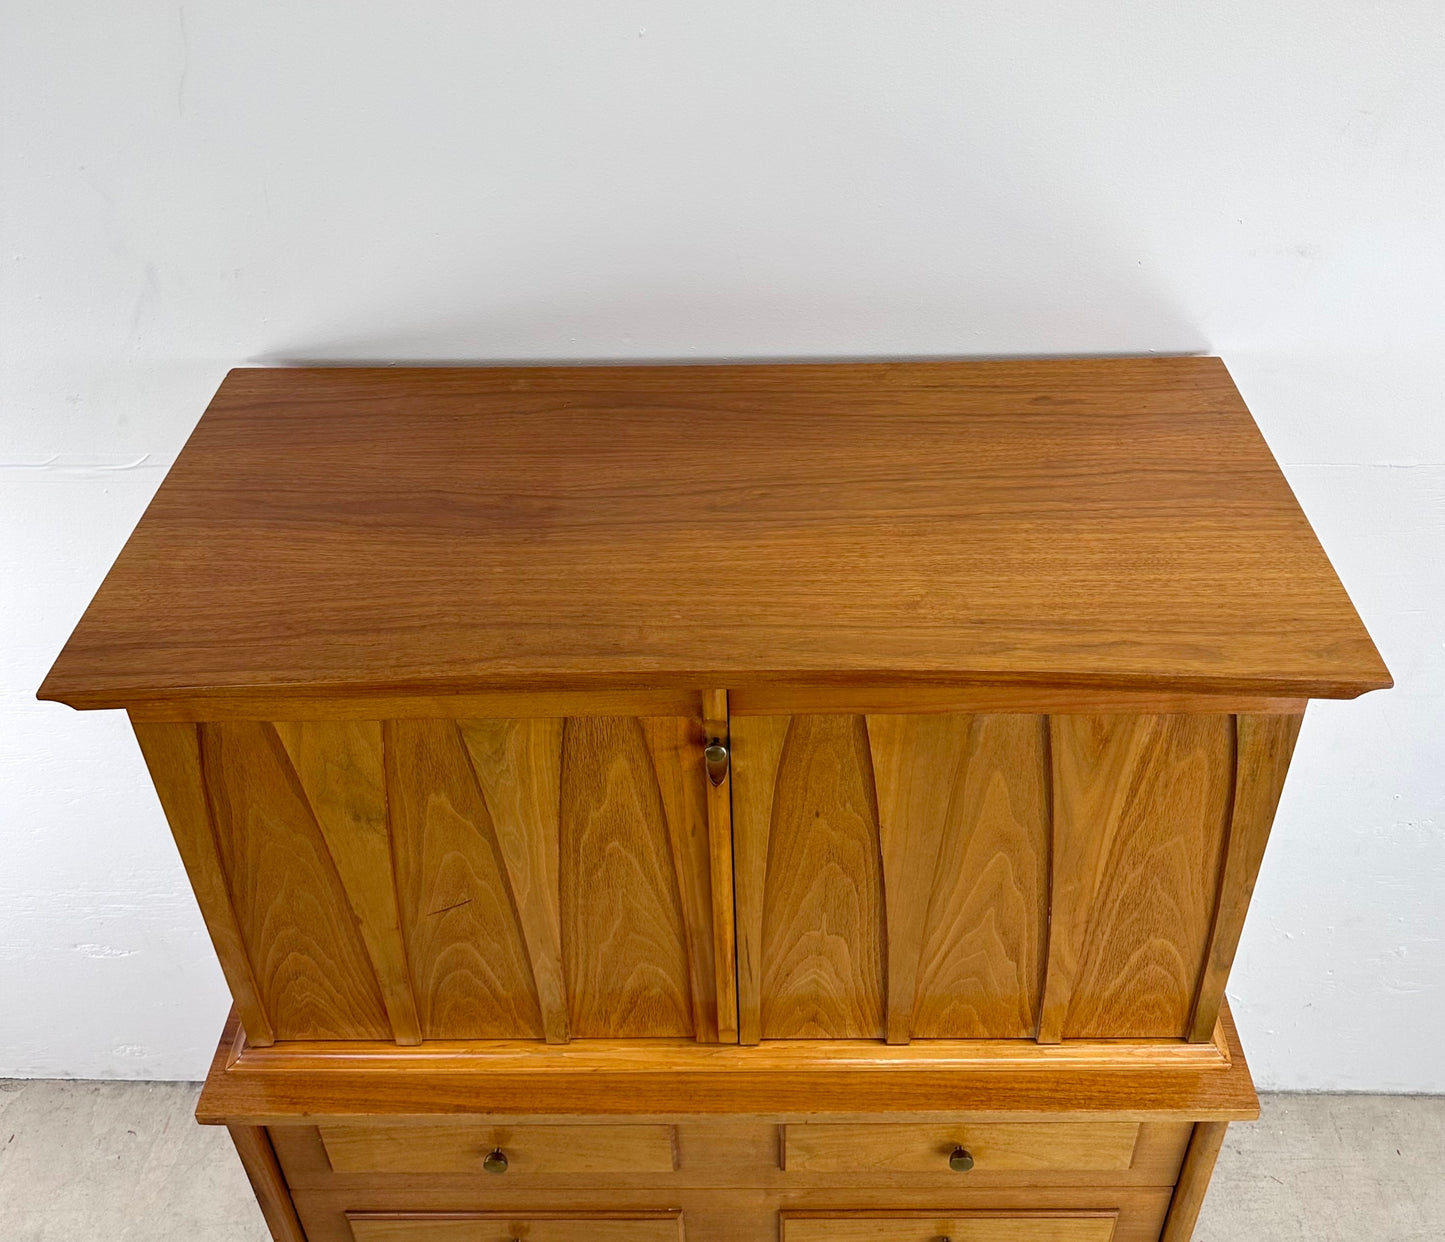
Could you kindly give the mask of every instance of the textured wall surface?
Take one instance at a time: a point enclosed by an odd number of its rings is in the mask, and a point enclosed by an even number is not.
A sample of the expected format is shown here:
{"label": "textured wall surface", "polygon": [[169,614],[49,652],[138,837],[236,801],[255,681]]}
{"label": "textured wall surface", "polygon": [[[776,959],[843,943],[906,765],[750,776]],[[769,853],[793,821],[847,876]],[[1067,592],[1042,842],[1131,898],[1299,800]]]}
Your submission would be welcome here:
{"label": "textured wall surface", "polygon": [[26,3],[0,1],[0,718],[0,1074],[192,1078],[203,1071],[226,1006],[221,978],[124,718],[34,703],[34,689],[227,367],[250,362],[838,357],[1211,351],[1224,355],[1397,678],[1396,691],[1310,711],[1230,990],[1259,1082],[1268,1087],[1445,1091],[1439,1032],[1445,1025],[1445,763],[1445,297],[1445,10],[1434,0],[969,5],[535,0],[534,4]]}

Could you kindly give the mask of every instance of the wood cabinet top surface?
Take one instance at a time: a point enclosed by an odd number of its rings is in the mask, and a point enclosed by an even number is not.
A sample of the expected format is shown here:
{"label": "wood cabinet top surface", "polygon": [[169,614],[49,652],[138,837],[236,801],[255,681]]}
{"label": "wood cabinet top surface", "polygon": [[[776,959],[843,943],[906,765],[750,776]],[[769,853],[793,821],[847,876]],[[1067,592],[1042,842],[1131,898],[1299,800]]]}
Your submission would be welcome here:
{"label": "wood cabinet top surface", "polygon": [[40,696],[90,708],[212,693],[365,694],[660,684],[736,687],[774,682],[963,683],[1343,697],[1390,685],[1389,675],[1220,359],[1176,358],[725,366],[245,369],[230,372],[44,683]]}

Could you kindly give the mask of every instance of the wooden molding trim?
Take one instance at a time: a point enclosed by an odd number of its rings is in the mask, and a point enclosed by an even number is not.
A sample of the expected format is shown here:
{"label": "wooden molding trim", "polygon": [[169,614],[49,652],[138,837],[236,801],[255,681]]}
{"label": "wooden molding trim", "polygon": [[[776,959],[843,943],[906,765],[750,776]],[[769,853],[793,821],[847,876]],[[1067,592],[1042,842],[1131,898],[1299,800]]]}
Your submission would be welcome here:
{"label": "wooden molding trim", "polygon": [[1192,1044],[1181,1041],[1036,1044],[1031,1041],[916,1041],[905,1046],[865,1041],[768,1041],[755,1047],[698,1044],[688,1040],[579,1041],[563,1046],[536,1043],[429,1043],[405,1050],[388,1043],[283,1043],[264,1048],[238,1042],[233,1015],[197,1106],[202,1123],[264,1123],[301,1117],[489,1115],[514,1117],[715,1115],[791,1117],[934,1116],[967,1113],[976,1117],[1097,1117],[1101,1111],[1116,1112],[1120,1120],[1197,1119],[1244,1120],[1258,1115],[1257,1098],[1226,1008],[1214,1043]]}

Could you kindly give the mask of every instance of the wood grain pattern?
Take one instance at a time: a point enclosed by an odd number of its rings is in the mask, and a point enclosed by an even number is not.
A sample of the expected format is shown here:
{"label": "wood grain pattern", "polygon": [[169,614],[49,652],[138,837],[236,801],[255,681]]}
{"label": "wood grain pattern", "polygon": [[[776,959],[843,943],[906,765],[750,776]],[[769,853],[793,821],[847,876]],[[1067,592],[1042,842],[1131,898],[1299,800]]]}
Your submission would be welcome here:
{"label": "wood grain pattern", "polygon": [[[404,694],[617,686],[642,676],[655,686],[736,688],[795,679],[903,684],[913,680],[1342,698],[1390,684],[1388,673],[1219,359],[1157,358],[739,366],[236,370],[224,382],[40,690],[43,697],[89,707],[216,693]],[[726,427],[726,468],[716,449]]]}
{"label": "wood grain pattern", "polygon": [[[987,1211],[1012,1214],[1045,1211],[1061,1214],[1088,1212],[1118,1213],[1112,1242],[1158,1242],[1168,1202],[1168,1188],[1041,1188],[941,1195],[938,1191],[865,1190],[824,1194],[809,1190],[775,1192],[752,1188],[701,1190],[665,1196],[606,1196],[606,1203],[661,1204],[682,1208],[687,1242],[778,1242],[781,1211],[816,1216],[829,1210],[884,1217],[901,1209],[928,1216]],[[395,1189],[378,1189],[367,1195],[366,1207],[413,1215],[423,1206],[445,1213],[481,1209],[523,1217],[536,1206],[535,1192],[504,1193],[414,1182]],[[354,1190],[296,1192],[296,1202],[310,1242],[356,1242],[347,1215],[358,1216]],[[548,1206],[569,1207],[584,1215],[604,1198],[595,1190],[568,1190],[548,1195]],[[924,1235],[921,1242],[936,1242],[937,1236]]]}
{"label": "wood grain pattern", "polygon": [[771,1041],[755,1047],[701,1045],[691,1040],[576,1041],[564,1046],[517,1042],[434,1049],[400,1049],[389,1043],[278,1045],[234,1052],[237,1022],[224,1035],[196,1108],[200,1122],[270,1124],[291,1120],[489,1116],[542,1122],[560,1115],[662,1120],[670,1117],[771,1116],[781,1121],[867,1121],[884,1112],[899,1120],[1096,1120],[1107,1112],[1116,1121],[1249,1120],[1258,1116],[1257,1097],[1226,1005],[1220,1017],[1230,1056],[1225,1061],[1208,1045],[1169,1041],[1111,1041],[1047,1046],[1028,1041],[917,1041],[903,1047],[868,1041]]}
{"label": "wood grain pattern", "polygon": [[684,954],[688,967],[694,1033],[705,1042],[717,1041],[719,1024],[715,913],[713,897],[710,812],[701,756],[704,732],[699,721],[675,717],[650,717],[639,720],[652,769],[658,785],[670,852],[669,859],[681,906]]}
{"label": "wood grain pattern", "polygon": [[[136,703],[133,718],[146,721],[191,722],[236,720],[378,720],[412,718],[563,718],[573,716],[653,716],[672,715],[696,718],[702,711],[702,693],[694,688],[632,684],[607,688],[575,689],[547,686],[530,689],[486,690],[463,693],[346,695],[279,691],[274,693],[180,695]],[[1250,700],[1248,710],[1269,711],[1262,701]],[[1300,702],[1291,701],[1290,710],[1300,710]]]}
{"label": "wood grain pattern", "polygon": [[1195,1126],[1159,1242],[1190,1242],[1215,1164],[1228,1128],[1228,1121],[1204,1121]]}
{"label": "wood grain pattern", "polygon": [[791,719],[785,716],[735,719],[730,722],[732,740],[733,834],[735,865],[735,911],[736,917],[739,1042],[745,1045],[757,1044],[762,1037],[761,1002],[763,979],[762,945],[768,862],[778,770]]}
{"label": "wood grain pattern", "polygon": [[1233,786],[1234,732],[1232,716],[1052,716],[1053,798],[1052,912],[1040,1039],[1108,1037],[1126,1029],[1132,1035],[1182,1038],[1187,1034],[1210,931]]}
{"label": "wood grain pattern", "polygon": [[[1139,1125],[1105,1120],[1091,1123],[973,1124],[963,1120],[940,1125],[873,1123],[865,1125],[811,1124],[784,1127],[784,1167],[791,1172],[816,1173],[832,1172],[851,1173],[864,1181],[878,1171],[931,1173],[943,1182],[972,1177],[973,1172],[1069,1170],[1126,1170],[1131,1166],[1139,1133]],[[976,1164],[968,1173],[954,1173],[948,1166],[949,1155],[960,1145],[971,1153]]]}
{"label": "wood grain pattern", "polygon": [[1028,1038],[1035,1034],[1040,1003],[1048,917],[1049,765],[1045,719],[1026,715],[981,715],[972,717],[946,798],[944,830],[934,862],[919,955],[912,1033],[917,1038]]}
{"label": "wood grain pattern", "polygon": [[560,796],[563,720],[545,717],[524,719],[471,719],[458,721],[458,728],[489,811],[518,922],[527,952],[546,1041],[564,1044],[570,1036],[567,993],[563,972],[559,899]]}
{"label": "wood grain pattern", "polygon": [[132,720],[132,726],[173,835],[241,1022],[252,1044],[269,1045],[276,1038],[254,974],[221,860],[205,789],[197,730],[194,725],[149,723]]}
{"label": "wood grain pattern", "polygon": [[1288,769],[1303,719],[1303,715],[1241,715],[1236,718],[1237,741],[1233,799],[1228,839],[1210,938],[1189,1032],[1190,1040],[1203,1040],[1214,1027]]}
{"label": "wood grain pattern", "polygon": [[[945,1191],[1076,1186],[1103,1187],[1174,1187],[1194,1128],[1192,1122],[1172,1121],[1116,1126],[1137,1131],[1132,1162],[1116,1168],[1043,1167],[1010,1169],[976,1167],[965,1175],[939,1166],[937,1152],[913,1169],[864,1167],[858,1162],[834,1172],[784,1170],[780,1132],[787,1126],[770,1117],[687,1118],[665,1124],[676,1151],[676,1167],[663,1165],[664,1152],[656,1146],[652,1170],[610,1167],[603,1177],[588,1171],[519,1173],[513,1161],[504,1175],[481,1178],[497,1191],[556,1190],[603,1186],[612,1191],[742,1187],[847,1191],[861,1187]],[[335,1132],[361,1130],[381,1135],[381,1152],[397,1151],[403,1161],[413,1158],[401,1150],[410,1136],[457,1130],[457,1138],[439,1157],[450,1165],[466,1165],[458,1172],[387,1175],[429,1177],[454,1184],[461,1179],[476,1180],[481,1147],[489,1141],[511,1153],[518,1134],[549,1133],[559,1125],[591,1132],[637,1128],[638,1123],[597,1122],[563,1116],[539,1126],[523,1123],[438,1122],[434,1119],[376,1120],[327,1127]],[[363,1188],[376,1180],[372,1172],[342,1172],[328,1155],[320,1128],[290,1121],[268,1128],[276,1153],[292,1190],[332,1190],[343,1184]],[[1058,1128],[1056,1122],[1003,1123],[1010,1128],[1037,1131],[1043,1143]],[[913,1123],[907,1129],[937,1132],[950,1124],[975,1127],[971,1118],[959,1118],[950,1123]],[[888,1114],[875,1124],[897,1125]],[[857,1126],[868,1131],[875,1122]]]}
{"label": "wood grain pattern", "polygon": [[416,1044],[422,1037],[410,980],[396,896],[383,757],[382,726],[378,721],[314,721],[310,722],[278,722],[274,726],[307,799],[349,901],[351,911],[365,943],[395,1038],[401,1044]]}
{"label": "wood grain pattern", "polygon": [[945,1236],[952,1242],[1111,1242],[1115,1235],[1117,1212],[1001,1212],[935,1213],[901,1212],[884,1214],[866,1210],[819,1213],[784,1212],[782,1222],[781,1242],[937,1242]]}
{"label": "wood grain pattern", "polygon": [[[738,1042],[738,1012],[734,889],[734,857],[732,833],[732,792],[731,761],[720,783],[714,784],[710,776],[705,780],[712,904],[717,1037],[720,1042]],[[717,742],[730,747],[728,691],[712,689],[704,695],[703,740],[708,745]]]}
{"label": "wood grain pattern", "polygon": [[561,789],[561,908],[564,959],[575,1037],[653,1037],[694,1034],[687,937],[665,809],[642,727],[637,720],[624,718],[576,718],[568,720],[564,734]]}
{"label": "wood grain pattern", "polygon": [[[970,714],[1126,714],[1214,713],[1299,714],[1307,700],[1235,693],[1209,694],[1169,688],[1108,690],[1061,686],[979,683],[939,684],[921,679],[903,684],[777,682],[740,688],[729,693],[730,715],[840,714],[863,715],[931,713]],[[196,712],[209,711],[209,702],[195,702]],[[204,719],[205,715],[181,715],[176,719]],[[164,708],[147,706],[146,712],[161,712]]]}
{"label": "wood grain pattern", "polygon": [[250,1126],[230,1126],[229,1132],[274,1242],[307,1242],[305,1233],[298,1218],[290,1192],[265,1128]]}
{"label": "wood grain pattern", "polygon": [[681,1242],[683,1221],[677,1208],[648,1211],[541,1212],[534,1210],[509,1213],[434,1213],[400,1214],[347,1213],[355,1242],[518,1242],[520,1236],[531,1242]]}
{"label": "wood grain pattern", "polygon": [[911,1037],[921,942],[956,774],[966,747],[972,717],[955,715],[882,715],[866,717],[866,729],[876,789],[885,896],[887,969],[886,1036],[889,1043],[905,1043]]}
{"label": "wood grain pattern", "polygon": [[884,1034],[883,887],[876,802],[866,733],[862,717],[802,716],[791,719],[779,764],[768,849],[760,952],[762,967],[760,1018],[763,1038],[881,1038]]}
{"label": "wood grain pattern", "polygon": [[201,759],[220,860],[264,1005],[278,1039],[390,1039],[392,1031],[363,939],[351,912],[351,906],[320,829],[273,725],[257,722],[199,725]]}
{"label": "wood grain pattern", "polygon": [[966,750],[956,777],[924,931],[913,1032],[919,1038],[1025,1038],[1035,1035],[1041,1005],[1049,904],[1050,798],[1047,720],[1036,716],[982,715],[973,717]]}
{"label": "wood grain pattern", "polygon": [[448,1173],[483,1174],[483,1159],[494,1150],[502,1150],[508,1161],[506,1171],[496,1177],[510,1181],[530,1175],[589,1173],[633,1173],[672,1174],[676,1167],[676,1139],[674,1127],[668,1125],[562,1124],[535,1125],[491,1125],[321,1126],[320,1132],[330,1166],[336,1173]]}
{"label": "wood grain pattern", "polygon": [[544,1036],[544,1028],[531,968],[496,831],[456,724],[445,720],[400,720],[385,722],[385,748],[400,906],[423,1034],[428,1039]]}

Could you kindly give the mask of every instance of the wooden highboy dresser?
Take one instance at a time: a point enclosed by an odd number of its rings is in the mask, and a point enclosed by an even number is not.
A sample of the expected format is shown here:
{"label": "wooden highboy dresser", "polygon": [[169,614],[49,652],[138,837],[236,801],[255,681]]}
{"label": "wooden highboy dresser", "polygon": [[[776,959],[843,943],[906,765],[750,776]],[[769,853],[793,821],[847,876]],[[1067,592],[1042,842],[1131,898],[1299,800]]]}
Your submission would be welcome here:
{"label": "wooden highboy dresser", "polygon": [[1388,687],[1389,675],[1219,359],[1143,359],[841,365],[235,370],[228,376],[40,691],[77,708],[127,709],[235,1000],[197,1115],[229,1127],[277,1242],[1186,1242],[1228,1122],[1256,1115],[1257,1101],[1223,993],[1306,702]]}

